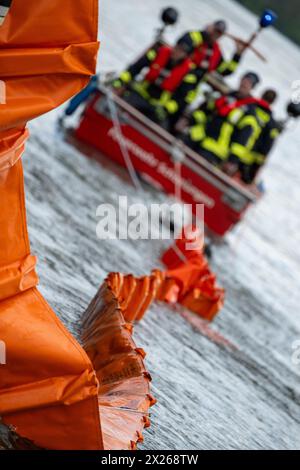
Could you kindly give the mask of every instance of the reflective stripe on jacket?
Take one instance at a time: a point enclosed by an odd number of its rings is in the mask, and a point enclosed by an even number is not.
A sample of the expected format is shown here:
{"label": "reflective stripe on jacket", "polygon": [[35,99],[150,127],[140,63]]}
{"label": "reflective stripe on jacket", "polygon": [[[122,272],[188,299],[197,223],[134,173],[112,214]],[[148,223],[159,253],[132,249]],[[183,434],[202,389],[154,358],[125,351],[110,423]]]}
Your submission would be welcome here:
{"label": "reflective stripe on jacket", "polygon": [[[193,63],[190,58],[187,58],[173,68],[168,71],[167,75],[162,81],[159,86],[165,91],[174,92],[181,83],[193,66]],[[168,46],[162,46],[159,50],[157,55],[155,59],[151,64],[149,72],[146,74],[145,79],[148,83],[154,83],[160,78],[162,73],[166,68],[171,58],[172,52],[172,48]]]}

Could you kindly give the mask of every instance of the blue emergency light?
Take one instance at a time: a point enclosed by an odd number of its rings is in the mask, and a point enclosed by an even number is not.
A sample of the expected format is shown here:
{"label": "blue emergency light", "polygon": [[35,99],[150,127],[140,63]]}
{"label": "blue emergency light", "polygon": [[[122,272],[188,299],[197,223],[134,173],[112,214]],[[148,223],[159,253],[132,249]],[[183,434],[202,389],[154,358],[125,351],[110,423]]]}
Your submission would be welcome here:
{"label": "blue emergency light", "polygon": [[274,11],[267,9],[269,10],[265,10],[260,20],[260,26],[263,28],[265,28],[273,25],[276,21],[278,17],[278,16]]}

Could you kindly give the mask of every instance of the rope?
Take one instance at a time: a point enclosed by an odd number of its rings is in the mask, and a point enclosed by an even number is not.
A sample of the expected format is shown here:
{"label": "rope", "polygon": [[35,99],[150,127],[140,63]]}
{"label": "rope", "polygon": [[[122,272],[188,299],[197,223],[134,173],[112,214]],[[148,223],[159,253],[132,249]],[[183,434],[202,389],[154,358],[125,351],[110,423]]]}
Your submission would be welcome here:
{"label": "rope", "polygon": [[128,171],[132,181],[137,190],[144,190],[138,177],[132,162],[127,148],[124,141],[124,137],[121,126],[118,114],[118,111],[114,101],[112,91],[108,90],[107,94],[109,111],[113,122],[113,126],[115,131],[116,131],[120,148],[123,157]]}

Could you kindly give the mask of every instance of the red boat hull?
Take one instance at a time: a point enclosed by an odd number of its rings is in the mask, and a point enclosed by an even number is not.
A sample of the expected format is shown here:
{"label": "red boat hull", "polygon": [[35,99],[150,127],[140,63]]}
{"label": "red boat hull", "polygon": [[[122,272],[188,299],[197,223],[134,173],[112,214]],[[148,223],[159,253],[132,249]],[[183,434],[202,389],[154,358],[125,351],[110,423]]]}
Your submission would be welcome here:
{"label": "red boat hull", "polygon": [[[181,198],[184,203],[191,204],[196,215],[197,204],[205,204],[205,224],[213,234],[223,237],[229,231],[240,221],[249,205],[249,201],[242,196],[241,208],[236,208],[230,201],[229,193],[234,192],[233,188],[228,187],[216,177],[205,170],[202,176],[203,170],[196,160],[185,159],[181,166]],[[172,156],[160,145],[142,133],[130,124],[121,122],[122,137],[134,167],[137,172],[151,181],[154,185],[170,195],[178,195],[178,186],[175,181],[178,176]],[[119,142],[120,138],[112,120],[108,115],[101,110],[101,100],[105,97],[100,93],[88,104],[76,133],[77,138],[91,145],[108,157],[121,165],[126,166],[123,154]],[[198,161],[202,160],[200,155]]]}

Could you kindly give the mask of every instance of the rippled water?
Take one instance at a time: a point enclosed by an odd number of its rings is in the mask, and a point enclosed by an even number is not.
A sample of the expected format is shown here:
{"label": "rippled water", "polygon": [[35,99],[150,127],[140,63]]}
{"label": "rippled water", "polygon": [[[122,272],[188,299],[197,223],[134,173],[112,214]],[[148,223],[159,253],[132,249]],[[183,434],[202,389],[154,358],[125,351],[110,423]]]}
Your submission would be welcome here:
{"label": "rippled water", "polygon": [[[247,218],[227,240],[226,244],[215,249],[213,266],[227,291],[226,305],[213,327],[238,347],[236,352],[218,345],[196,332],[181,316],[160,305],[153,306],[141,324],[136,327],[136,341],[148,351],[147,365],[153,377],[153,389],[159,403],[152,409],[152,427],[145,434],[144,449],[186,449],[263,448],[300,449],[300,368],[292,364],[292,343],[300,337],[299,289],[300,273],[300,192],[299,127],[293,127],[280,141],[264,174],[267,192],[263,200],[247,214]],[[127,180],[87,159],[60,138],[55,129],[56,112],[40,119],[31,125],[32,136],[24,159],[26,178],[29,226],[33,251],[38,254],[42,292],[64,322],[76,333],[80,316],[108,272],[117,270],[136,273],[147,273],[156,266],[163,247],[160,242],[103,242],[96,239],[96,207],[102,202],[116,203],[118,194],[127,194],[132,201],[162,201],[162,196],[148,189],[137,192]],[[153,0],[147,3],[136,0],[102,0],[100,17],[102,46],[99,65],[100,70],[119,70],[150,42],[158,10],[172,2],[183,12],[180,23],[170,34],[171,40],[184,30],[202,26],[206,21],[223,16],[229,20],[232,32],[246,36],[253,31],[257,21],[247,11],[228,0]],[[262,86],[276,85],[281,91],[281,99],[278,105],[278,115],[284,115],[284,104],[290,97],[292,80],[300,79],[300,53],[298,48],[274,31],[266,31],[256,44],[269,58],[268,64],[261,64],[250,52],[240,71],[259,66],[265,78]]]}

